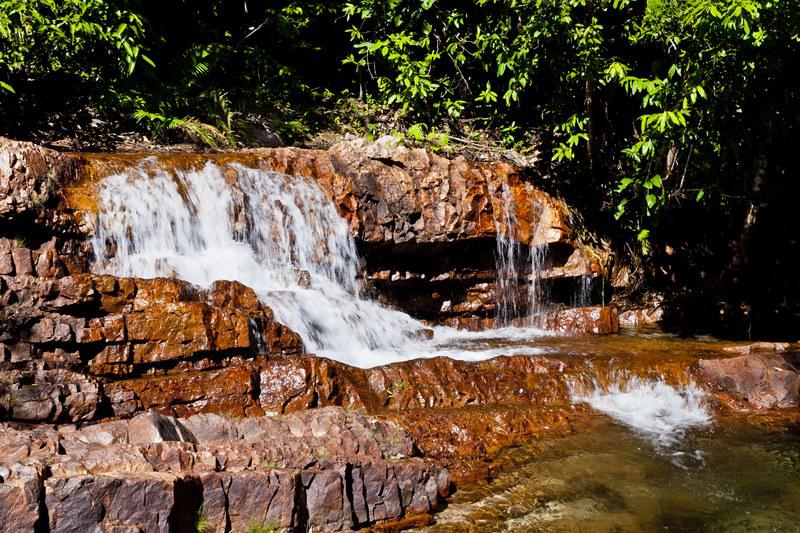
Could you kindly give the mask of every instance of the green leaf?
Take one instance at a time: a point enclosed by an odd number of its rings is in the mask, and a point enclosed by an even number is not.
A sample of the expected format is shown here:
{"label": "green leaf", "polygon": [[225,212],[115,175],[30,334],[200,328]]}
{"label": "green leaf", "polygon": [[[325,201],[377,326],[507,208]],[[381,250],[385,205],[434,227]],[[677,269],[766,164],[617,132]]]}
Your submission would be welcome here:
{"label": "green leaf", "polygon": [[9,84],[5,82],[1,81],[0,82],[0,88],[1,88],[13,94],[17,94],[16,93],[13,87]]}
{"label": "green leaf", "polygon": [[406,137],[418,141],[422,141],[425,137],[422,124],[415,124],[409,128],[406,133]]}
{"label": "green leaf", "polygon": [[698,202],[704,197],[705,193],[706,192],[702,189],[698,191],[696,198],[696,202]]}
{"label": "green leaf", "polygon": [[645,198],[648,208],[653,208],[656,204],[658,200],[656,196],[652,194],[647,194]]}

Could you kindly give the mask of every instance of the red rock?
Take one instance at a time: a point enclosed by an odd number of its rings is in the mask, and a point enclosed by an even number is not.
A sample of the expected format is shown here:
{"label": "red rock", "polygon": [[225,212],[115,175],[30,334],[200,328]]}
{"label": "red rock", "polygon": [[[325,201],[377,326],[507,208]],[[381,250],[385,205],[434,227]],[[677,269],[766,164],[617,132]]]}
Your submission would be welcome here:
{"label": "red rock", "polygon": [[56,152],[31,143],[14,141],[0,136],[0,217],[11,218],[33,215],[40,219],[46,217],[45,208],[58,196],[59,186],[74,179],[77,166],[77,159]]}
{"label": "red rock", "polygon": [[80,373],[64,370],[42,370],[34,372],[27,371],[19,372],[0,372],[4,376],[0,379],[3,383],[0,387],[0,411],[10,420],[30,422],[54,422],[67,421],[74,422],[90,420],[94,417],[100,400],[100,391],[97,383]]}
{"label": "red rock", "polygon": [[131,402],[135,401],[136,411],[152,409],[165,414],[187,416],[191,414],[206,412],[224,413],[229,416],[244,416],[248,414],[259,414],[261,411],[253,397],[253,381],[251,371],[245,367],[234,366],[221,369],[161,376],[148,376],[141,378],[115,381],[106,385],[105,389],[109,397],[118,398],[122,403],[111,405],[112,410],[119,415],[130,412]]}
{"label": "red rock", "polygon": [[148,363],[186,357],[201,352],[239,348],[244,349],[250,348],[249,321],[244,314],[234,311],[225,312],[201,302],[177,302],[179,303],[152,304],[142,311],[126,315],[127,334],[129,339],[133,343],[133,355],[134,363]]}
{"label": "red rock", "polygon": [[12,253],[13,245],[12,240],[5,238],[0,238],[0,275],[14,275],[14,265]]}
{"label": "red rock", "polygon": [[190,531],[196,519],[191,513],[191,505],[187,505],[186,513],[181,513],[181,499],[191,497],[183,487],[185,483],[171,475],[157,473],[141,474],[82,476],[67,478],[52,478],[46,482],[48,515],[50,532],[128,530],[153,532]]}
{"label": "red rock", "polygon": [[35,273],[40,277],[56,278],[61,277],[67,274],[67,270],[59,256],[57,239],[55,237],[45,243],[36,251]]}
{"label": "red rock", "polygon": [[582,335],[588,334],[603,335],[619,333],[619,317],[616,309],[611,307],[581,307],[560,310],[554,313],[547,313],[540,322],[545,329],[568,335]]}
{"label": "red rock", "polygon": [[40,525],[40,510],[42,474],[40,469],[29,467],[20,467],[17,471],[14,479],[0,481],[0,530],[10,532],[35,531]]}
{"label": "red rock", "polygon": [[745,409],[783,408],[798,407],[800,396],[800,373],[779,354],[754,354],[726,359],[702,359],[698,361],[698,377],[710,386],[725,393],[733,395],[731,399],[734,406]]}
{"label": "red rock", "polygon": [[[299,487],[297,472],[274,470],[269,472],[242,472],[237,474],[211,473],[203,475],[203,509],[212,525],[216,526],[216,531],[226,531],[226,523],[230,523],[230,531],[245,531],[254,524],[260,525],[292,528],[298,526],[297,491]],[[313,502],[306,504],[313,507]]]}
{"label": "red rock", "polygon": [[27,248],[14,247],[11,252],[14,264],[14,267],[16,275],[35,275],[35,272],[31,250]]}
{"label": "red rock", "polygon": [[140,415],[129,421],[115,421],[79,428],[64,426],[48,432],[2,428],[0,435],[0,525],[28,530],[45,516],[51,531],[193,531],[200,514],[208,520],[214,531],[242,531],[256,524],[301,530],[338,531],[370,526],[377,521],[399,520],[434,510],[450,485],[447,472],[423,460],[385,455],[366,419],[338,408],[328,408],[275,418],[230,419],[203,415],[182,420],[151,414]]}
{"label": "red rock", "polygon": [[790,343],[780,342],[756,342],[747,344],[732,346],[725,346],[722,351],[742,354],[746,354],[764,352],[783,352],[788,350],[792,347]]}
{"label": "red rock", "polygon": [[640,309],[633,309],[625,311],[619,314],[619,321],[621,326],[626,327],[636,327],[656,324],[663,318],[663,310],[659,307],[654,308]]}

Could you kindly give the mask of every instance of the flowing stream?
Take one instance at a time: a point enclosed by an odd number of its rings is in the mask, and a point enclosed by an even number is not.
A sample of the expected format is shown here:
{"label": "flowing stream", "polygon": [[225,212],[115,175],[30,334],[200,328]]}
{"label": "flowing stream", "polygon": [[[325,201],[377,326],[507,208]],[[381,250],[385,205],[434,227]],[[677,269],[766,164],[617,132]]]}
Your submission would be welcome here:
{"label": "flowing stream", "polygon": [[[474,333],[439,327],[430,338],[430,329],[408,315],[363,297],[355,242],[344,219],[339,217],[332,202],[314,181],[232,164],[223,168],[209,161],[201,170],[190,171],[164,169],[157,160],[151,159],[103,180],[100,187],[100,207],[94,239],[95,272],[134,277],[176,277],[204,287],[219,279],[236,280],[254,289],[279,320],[301,335],[309,351],[360,367],[371,367],[409,358],[445,355],[462,359],[482,359],[498,355],[531,354],[541,351],[523,342],[542,333],[530,328],[510,328]],[[502,337],[504,343],[490,342]]]}
{"label": "flowing stream", "polygon": [[[541,250],[524,248],[510,235],[516,213],[507,190],[504,195],[506,208],[498,229],[496,256],[499,278],[498,305],[501,328],[473,333],[438,326],[431,331],[414,318],[364,297],[355,242],[346,224],[324,192],[313,181],[236,165],[219,166],[211,162],[196,170],[173,170],[152,158],[102,180],[94,239],[95,272],[137,277],[176,277],[204,287],[218,280],[237,280],[254,289],[280,320],[301,335],[309,352],[365,368],[407,359],[443,355],[471,361],[501,355],[544,353],[560,357],[661,357],[667,345],[656,339],[652,355],[642,354],[643,344],[626,355],[625,337],[560,340],[535,329],[529,319],[525,327],[508,327],[520,317],[534,317],[540,311],[541,289],[537,276],[542,260]],[[516,469],[492,485],[460,491],[434,529],[444,531],[588,531],[691,530],[697,524],[740,530],[794,524],[800,519],[787,501],[800,498],[798,448],[782,442],[762,446],[758,438],[733,436],[721,448],[711,436],[711,420],[702,392],[692,385],[676,387],[659,380],[613,379],[604,383],[588,381],[572,389],[572,402],[587,404],[616,422],[607,430],[523,449]],[[728,462],[738,460],[748,468],[746,474],[769,488],[775,486],[779,502],[771,506],[736,480]],[[772,450],[784,450],[790,462],[788,478],[770,463]],[[574,303],[587,304],[590,286],[586,277]],[[742,500],[756,511],[767,509],[767,514],[741,514]],[[756,465],[761,459],[772,479],[764,480]],[[705,499],[695,506],[681,495]],[[784,481],[788,492],[783,496],[776,489]]]}

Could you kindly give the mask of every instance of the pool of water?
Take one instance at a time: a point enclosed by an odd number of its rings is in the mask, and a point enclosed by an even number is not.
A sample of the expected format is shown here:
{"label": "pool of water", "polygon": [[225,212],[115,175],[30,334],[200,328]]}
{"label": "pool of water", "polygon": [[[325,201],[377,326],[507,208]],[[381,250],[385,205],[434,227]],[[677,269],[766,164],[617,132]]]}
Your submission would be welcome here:
{"label": "pool of water", "polygon": [[679,441],[665,447],[620,424],[604,420],[598,415],[599,422],[593,429],[566,437],[533,443],[504,453],[500,458],[506,466],[494,480],[460,488],[427,532],[481,531],[604,532],[673,531],[746,532],[800,531],[800,434],[789,432],[766,432],[731,421],[722,421],[684,433]]}

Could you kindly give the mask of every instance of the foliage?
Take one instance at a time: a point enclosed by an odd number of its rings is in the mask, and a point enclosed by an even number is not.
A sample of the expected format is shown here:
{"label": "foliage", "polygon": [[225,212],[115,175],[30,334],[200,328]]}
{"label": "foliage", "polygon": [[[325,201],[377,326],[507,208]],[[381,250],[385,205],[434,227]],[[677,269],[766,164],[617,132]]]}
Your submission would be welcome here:
{"label": "foliage", "polygon": [[210,533],[213,531],[213,527],[211,523],[205,514],[202,509],[198,513],[195,526],[195,533]]}
{"label": "foliage", "polygon": [[[787,80],[787,58],[798,58],[798,6],[789,1],[735,0],[471,0],[457,3],[440,0],[401,1],[351,0],[346,6],[354,52],[344,60],[368,79],[380,101],[406,109],[419,124],[449,122],[454,129],[477,124],[486,129],[510,128],[495,136],[508,145],[530,129],[541,129],[551,145],[550,154],[555,167],[575,177],[576,186],[602,200],[597,207],[609,213],[638,238],[644,251],[666,208],[684,199],[707,203],[711,192],[719,202],[733,176],[709,175],[709,169],[745,164],[754,154],[745,134],[759,135],[781,106],[794,107],[796,117],[797,105],[778,92],[797,89],[797,80]],[[408,133],[420,139],[423,128],[416,125]]]}
{"label": "foliage", "polygon": [[558,176],[558,189],[617,240],[618,247],[633,246],[647,254],[699,209],[732,240],[754,197],[763,195],[793,164],[785,144],[799,132],[800,10],[796,0],[391,0],[228,2],[217,0],[143,2],[139,0],[0,0],[0,120],[28,128],[35,113],[52,106],[95,107],[110,120],[145,130],[161,142],[189,141],[217,148],[250,144],[254,127],[267,122],[285,142],[303,142],[325,128],[373,137],[389,134],[439,150],[488,145],[541,153],[541,173]]}
{"label": "foliage", "polygon": [[144,23],[141,16],[134,12],[114,6],[102,0],[0,0],[0,89],[15,92],[11,79],[19,77],[33,78],[61,73],[87,79],[100,79],[131,75],[140,61],[152,64],[152,60],[143,51]]}
{"label": "foliage", "polygon": [[283,529],[278,526],[267,524],[252,523],[248,527],[248,533],[280,533]]}

